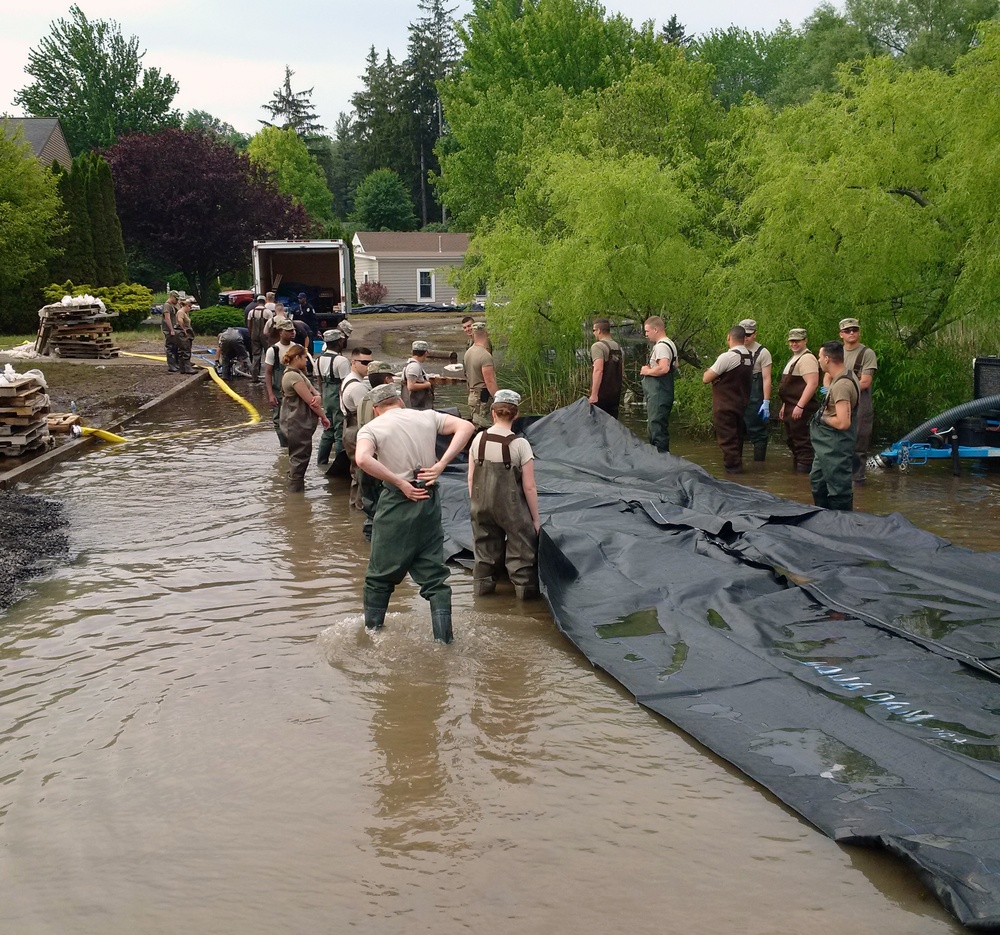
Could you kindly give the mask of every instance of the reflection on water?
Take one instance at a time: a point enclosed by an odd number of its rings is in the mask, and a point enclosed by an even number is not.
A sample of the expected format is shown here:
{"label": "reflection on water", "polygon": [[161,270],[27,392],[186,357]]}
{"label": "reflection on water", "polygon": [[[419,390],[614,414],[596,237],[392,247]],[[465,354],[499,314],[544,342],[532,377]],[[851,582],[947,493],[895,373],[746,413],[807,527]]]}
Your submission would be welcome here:
{"label": "reflection on water", "polygon": [[[456,643],[446,648],[432,641],[428,608],[408,582],[396,591],[385,630],[371,637],[362,628],[360,585],[368,551],[342,485],[310,473],[305,498],[286,497],[283,462],[269,424],[255,429],[194,435],[94,452],[51,473],[38,484],[39,492],[64,498],[72,521],[73,564],[32,585],[32,594],[0,619],[0,861],[3,930],[21,935],[169,933],[462,932],[792,932],[821,935],[841,928],[890,934],[960,931],[912,877],[885,857],[840,848],[667,724],[639,708],[568,645],[541,609],[525,610],[500,595],[473,599],[468,572],[454,569]],[[238,421],[208,386],[157,414],[177,426],[201,428]],[[815,743],[815,768],[854,767],[849,757]],[[678,642],[671,672],[683,665],[687,647]],[[130,426],[135,436],[161,427]]]}

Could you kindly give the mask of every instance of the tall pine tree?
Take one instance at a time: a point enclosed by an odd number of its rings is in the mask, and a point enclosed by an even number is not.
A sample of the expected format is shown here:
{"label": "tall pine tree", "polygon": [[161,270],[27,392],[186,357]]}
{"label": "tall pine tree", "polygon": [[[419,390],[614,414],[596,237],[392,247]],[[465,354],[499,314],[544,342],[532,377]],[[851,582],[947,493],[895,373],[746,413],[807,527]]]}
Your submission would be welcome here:
{"label": "tall pine tree", "polygon": [[97,286],[112,285],[110,240],[104,204],[96,162],[97,154],[89,153],[77,159],[84,177],[84,186],[93,242],[93,251],[95,267],[95,279],[92,285]]}
{"label": "tall pine tree", "polygon": [[110,281],[107,285],[115,285],[127,282],[127,266],[121,226],[117,212],[112,174],[108,162],[102,157],[96,157],[97,174],[102,198],[108,245]]}

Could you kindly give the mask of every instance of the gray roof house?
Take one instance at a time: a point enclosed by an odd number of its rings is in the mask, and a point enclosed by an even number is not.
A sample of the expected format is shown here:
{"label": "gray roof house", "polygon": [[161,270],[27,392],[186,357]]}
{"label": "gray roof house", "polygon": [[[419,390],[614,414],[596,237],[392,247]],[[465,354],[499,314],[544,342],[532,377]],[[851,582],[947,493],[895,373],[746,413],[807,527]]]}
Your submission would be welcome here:
{"label": "gray roof house", "polygon": [[72,162],[72,156],[68,147],[60,122],[58,118],[29,118],[8,117],[0,119],[0,125],[5,119],[8,134],[12,135],[15,130],[20,129],[26,142],[31,146],[35,156],[44,166],[50,166],[53,161],[57,161],[62,167],[68,169]]}
{"label": "gray roof house", "polygon": [[390,290],[382,302],[389,303],[422,303],[447,304],[456,301],[457,289],[448,282],[449,270],[462,265],[469,245],[470,235],[465,233],[401,232],[360,232],[354,234],[353,243],[356,284],[360,285],[368,281],[379,281]]}

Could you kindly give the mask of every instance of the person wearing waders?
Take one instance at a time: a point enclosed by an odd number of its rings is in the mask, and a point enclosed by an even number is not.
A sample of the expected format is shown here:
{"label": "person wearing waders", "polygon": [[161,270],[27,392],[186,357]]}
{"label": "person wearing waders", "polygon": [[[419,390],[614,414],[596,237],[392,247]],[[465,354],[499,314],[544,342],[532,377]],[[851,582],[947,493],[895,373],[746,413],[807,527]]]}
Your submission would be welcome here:
{"label": "person wearing waders", "polygon": [[490,342],[486,322],[477,321],[472,324],[473,344],[466,350],[463,361],[464,370],[469,390],[468,403],[470,410],[470,419],[477,427],[488,428],[492,423],[490,415],[490,406],[497,389],[494,360],[488,347]]}
{"label": "person wearing waders", "polygon": [[[370,391],[376,417],[358,431],[356,457],[359,469],[384,483],[375,512],[370,558],[364,581],[364,617],[369,632],[382,628],[392,592],[408,572],[419,587],[421,596],[430,603],[434,638],[448,644],[453,639],[451,590],[447,583],[449,573],[444,560],[444,535],[441,518],[440,494],[436,482],[442,471],[468,443],[475,429],[468,421],[433,410],[404,409],[394,384],[386,382]],[[441,459],[435,457],[437,434],[453,436]]]}
{"label": "person wearing waders", "polygon": [[178,310],[179,293],[172,289],[162,307],[161,329],[164,339],[165,351],[168,372],[180,372],[177,356],[176,333],[176,317]]}
{"label": "person wearing waders", "polygon": [[817,506],[847,511],[853,511],[853,492],[852,471],[856,440],[856,422],[860,393],[859,382],[854,373],[845,366],[843,344],[837,340],[823,343],[818,356],[819,365],[830,382],[824,405],[815,415],[810,424],[810,436],[814,453],[814,458],[809,477],[814,502]]}
{"label": "person wearing waders", "polygon": [[269,404],[272,409],[272,422],[281,448],[288,448],[288,443],[280,424],[281,402],[281,381],[284,368],[283,359],[289,348],[293,346],[292,338],[295,330],[290,321],[284,320],[278,322],[274,327],[279,340],[267,350],[264,356],[265,387]]}
{"label": "person wearing waders", "polygon": [[526,439],[515,435],[512,425],[519,412],[520,395],[511,390],[498,390],[491,408],[493,426],[475,436],[469,450],[468,478],[475,561],[473,576],[473,595],[483,595],[495,592],[497,574],[505,565],[518,601],[538,597],[537,562],[537,543],[540,524],[532,448]]}
{"label": "person wearing waders", "polygon": [[744,438],[749,439],[753,446],[753,460],[757,462],[765,462],[768,441],[769,401],[772,384],[772,357],[768,349],[757,343],[757,325],[755,320],[745,319],[739,323],[746,333],[745,346],[752,356],[753,370],[750,399],[744,414]]}
{"label": "person wearing waders", "polygon": [[588,401],[614,418],[618,418],[623,380],[623,357],[621,347],[611,336],[611,324],[608,319],[602,318],[594,321],[592,328],[595,340],[590,349],[592,364],[591,392]]}
{"label": "person wearing waders", "polygon": [[329,464],[331,452],[335,458],[343,448],[343,413],[340,407],[340,389],[343,381],[351,371],[351,364],[341,351],[347,339],[339,329],[332,329],[324,332],[323,337],[326,347],[325,351],[320,355],[317,365],[321,387],[323,405],[325,414],[330,423],[321,436],[318,446],[317,465],[322,466]]}
{"label": "person wearing waders", "polygon": [[411,357],[404,366],[401,385],[401,397],[405,407],[422,410],[434,408],[434,392],[432,383],[424,368],[429,350],[428,342],[422,340],[412,341],[411,350]]}
{"label": "person wearing waders", "polygon": [[783,369],[778,391],[781,402],[779,417],[785,427],[787,445],[792,454],[793,468],[797,473],[810,473],[814,456],[809,436],[810,420],[818,407],[815,395],[819,384],[820,374],[818,361],[807,346],[807,333],[805,329],[793,328],[788,333],[788,342],[792,357]]}
{"label": "person wearing waders", "polygon": [[[379,480],[370,476],[360,469],[356,467],[356,477],[359,490],[359,501],[365,516],[362,532],[368,542],[371,538],[375,511],[382,484]],[[392,366],[384,361],[373,360],[368,367],[368,381],[372,389],[378,386],[395,381]],[[358,427],[363,427],[375,417],[370,391],[361,400],[357,407]]]}
{"label": "person wearing waders", "polygon": [[312,454],[312,441],[317,422],[321,422],[326,430],[331,425],[323,410],[322,397],[305,373],[308,358],[305,349],[299,345],[291,345],[282,358],[283,370],[281,381],[281,392],[280,427],[287,440],[289,461],[288,480],[288,492],[304,492],[304,477]]}
{"label": "person wearing waders", "polygon": [[[866,477],[866,459],[873,429],[873,408],[871,396],[871,388],[874,375],[878,368],[877,358],[873,350],[860,343],[860,324],[858,318],[845,318],[839,322],[840,339],[843,344],[845,367],[853,372],[860,386],[860,396],[857,409],[856,428],[857,433],[852,473],[854,484],[864,484]],[[829,386],[830,381],[825,377],[823,386]]]}
{"label": "person wearing waders", "polygon": [[677,347],[666,335],[664,321],[660,316],[651,316],[644,322],[644,334],[652,346],[648,365],[641,366],[642,387],[646,403],[649,444],[661,452],[669,452],[669,421],[674,399],[674,376],[677,369]]}
{"label": "person wearing waders", "polygon": [[191,355],[194,333],[191,322],[190,313],[195,301],[191,297],[187,297],[181,302],[175,317],[174,339],[177,364],[181,373],[193,375],[196,371],[191,362]]}
{"label": "person wearing waders", "polygon": [[259,296],[256,302],[246,312],[246,326],[250,334],[251,346],[251,378],[253,383],[259,383],[263,354],[268,342],[265,333],[268,323],[273,316],[273,312],[265,308],[264,296]]}
{"label": "person wearing waders", "polygon": [[724,467],[727,473],[742,473],[742,455],[744,424],[743,419],[751,392],[753,367],[751,354],[745,346],[746,332],[741,326],[736,326],[727,333],[728,350],[722,353],[703,375],[703,382],[712,386],[713,423],[717,442],[722,451]]}
{"label": "person wearing waders", "polygon": [[344,419],[343,446],[348,457],[350,478],[349,504],[350,508],[362,509],[356,461],[356,443],[358,431],[358,410],[362,400],[372,387],[367,379],[368,366],[372,363],[372,352],[367,346],[353,349],[351,360],[351,370],[341,383],[340,404]]}

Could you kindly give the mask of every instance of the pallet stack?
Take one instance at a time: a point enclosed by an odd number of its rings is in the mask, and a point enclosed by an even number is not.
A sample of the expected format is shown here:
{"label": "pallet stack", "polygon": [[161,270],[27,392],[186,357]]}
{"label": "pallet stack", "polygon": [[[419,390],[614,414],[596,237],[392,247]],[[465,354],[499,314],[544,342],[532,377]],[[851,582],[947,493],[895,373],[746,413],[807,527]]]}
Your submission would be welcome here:
{"label": "pallet stack", "polygon": [[49,398],[42,385],[34,376],[16,378],[9,382],[0,383],[0,456],[17,457],[46,448],[52,443],[47,423],[47,416],[49,412]]}
{"label": "pallet stack", "polygon": [[119,356],[119,348],[115,347],[110,319],[117,316],[117,312],[108,312],[101,304],[78,305],[53,304],[39,310],[40,324],[35,346],[36,352],[40,354],[50,353],[63,358],[110,358]]}

